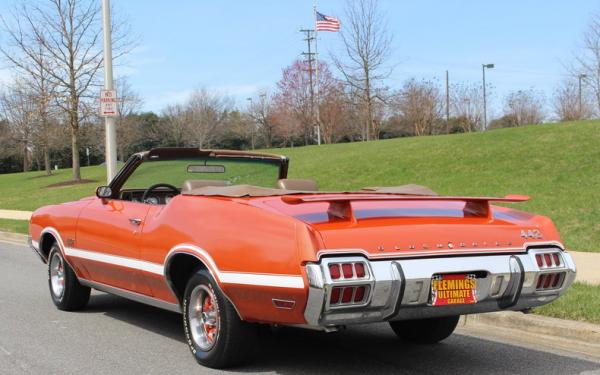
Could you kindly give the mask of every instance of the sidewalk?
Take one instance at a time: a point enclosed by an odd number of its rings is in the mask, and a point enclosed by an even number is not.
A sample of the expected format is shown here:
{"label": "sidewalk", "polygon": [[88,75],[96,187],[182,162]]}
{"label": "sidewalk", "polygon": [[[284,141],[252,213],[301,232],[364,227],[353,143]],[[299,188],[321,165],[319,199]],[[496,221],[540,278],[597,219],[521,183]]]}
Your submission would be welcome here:
{"label": "sidewalk", "polygon": [[29,220],[33,212],[27,211],[7,210],[1,209],[0,210],[0,219],[22,220]]}
{"label": "sidewalk", "polygon": [[[577,274],[576,281],[583,282],[591,284],[600,285],[600,253],[568,251],[573,256],[577,269]],[[4,210],[0,208],[0,219],[25,220],[29,220],[31,216],[32,212],[28,211]],[[4,233],[0,231],[0,240],[4,237]]]}

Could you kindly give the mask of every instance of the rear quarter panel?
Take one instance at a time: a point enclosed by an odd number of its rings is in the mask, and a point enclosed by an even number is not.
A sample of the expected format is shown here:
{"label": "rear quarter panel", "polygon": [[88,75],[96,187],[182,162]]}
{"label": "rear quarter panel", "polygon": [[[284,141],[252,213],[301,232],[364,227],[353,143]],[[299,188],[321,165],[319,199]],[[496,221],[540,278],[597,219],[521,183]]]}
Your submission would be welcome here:
{"label": "rear quarter panel", "polygon": [[[303,277],[298,245],[297,226],[305,227],[304,224],[283,215],[265,211],[246,204],[244,200],[179,195],[166,206],[153,206],[148,214],[143,230],[141,249],[141,259],[154,263],[163,264],[169,251],[178,245],[187,244],[195,245],[208,253],[214,262],[219,272],[228,272],[258,275],[286,275]],[[288,323],[304,323],[303,313],[307,290],[305,286],[301,288],[292,288],[273,286],[264,286],[235,283],[220,283],[221,288],[234,304],[244,319],[250,321]],[[160,275],[148,275],[148,281],[156,298],[176,302],[175,298]],[[272,300],[274,298],[297,301],[295,307],[290,310],[275,309]]]}

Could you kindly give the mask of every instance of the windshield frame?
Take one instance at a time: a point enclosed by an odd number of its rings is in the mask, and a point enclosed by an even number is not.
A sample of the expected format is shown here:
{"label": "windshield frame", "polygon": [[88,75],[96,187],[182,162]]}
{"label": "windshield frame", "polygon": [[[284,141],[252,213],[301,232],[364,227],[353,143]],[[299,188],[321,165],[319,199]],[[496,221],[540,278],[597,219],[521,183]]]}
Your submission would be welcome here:
{"label": "windshield frame", "polygon": [[283,179],[287,178],[289,160],[287,156],[273,154],[253,152],[225,150],[205,150],[197,148],[157,148],[149,151],[142,152],[132,155],[117,174],[112,180],[109,185],[112,191],[112,198],[117,198],[123,186],[129,178],[140,165],[146,161],[169,160],[183,160],[193,158],[206,158],[238,160],[248,161],[253,160],[271,161],[279,166],[278,179]]}

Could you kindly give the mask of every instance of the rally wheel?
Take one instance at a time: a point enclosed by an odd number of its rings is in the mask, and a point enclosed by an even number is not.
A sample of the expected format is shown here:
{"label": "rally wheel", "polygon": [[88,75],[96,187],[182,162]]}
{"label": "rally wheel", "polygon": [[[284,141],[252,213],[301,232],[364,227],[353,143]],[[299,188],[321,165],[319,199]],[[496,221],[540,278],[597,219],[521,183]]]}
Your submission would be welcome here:
{"label": "rally wheel", "polygon": [[87,304],[90,297],[91,289],[80,284],[74,272],[69,265],[64,259],[57,244],[55,242],[51,248],[48,260],[48,281],[50,293],[53,302],[59,310],[70,311],[78,310],[84,308]]}
{"label": "rally wheel", "polygon": [[389,322],[390,326],[398,337],[403,341],[418,344],[435,344],[449,337],[454,331],[458,323],[460,316],[452,316],[446,317],[399,321],[393,321]]}
{"label": "rally wheel", "polygon": [[191,351],[198,363],[204,366],[218,369],[230,367],[244,363],[250,360],[254,352],[257,335],[257,327],[241,320],[233,306],[221,291],[208,272],[201,270],[189,279],[184,295],[183,304],[183,315],[186,340]]}

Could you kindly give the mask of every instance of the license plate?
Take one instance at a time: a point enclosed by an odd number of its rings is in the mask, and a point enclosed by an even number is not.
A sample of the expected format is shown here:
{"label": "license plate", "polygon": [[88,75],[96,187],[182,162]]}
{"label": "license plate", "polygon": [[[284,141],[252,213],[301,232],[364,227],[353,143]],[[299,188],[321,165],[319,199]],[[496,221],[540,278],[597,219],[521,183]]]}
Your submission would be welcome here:
{"label": "license plate", "polygon": [[474,274],[437,274],[432,277],[431,290],[431,305],[436,306],[458,305],[467,304],[474,304],[477,302],[476,295],[477,280]]}

